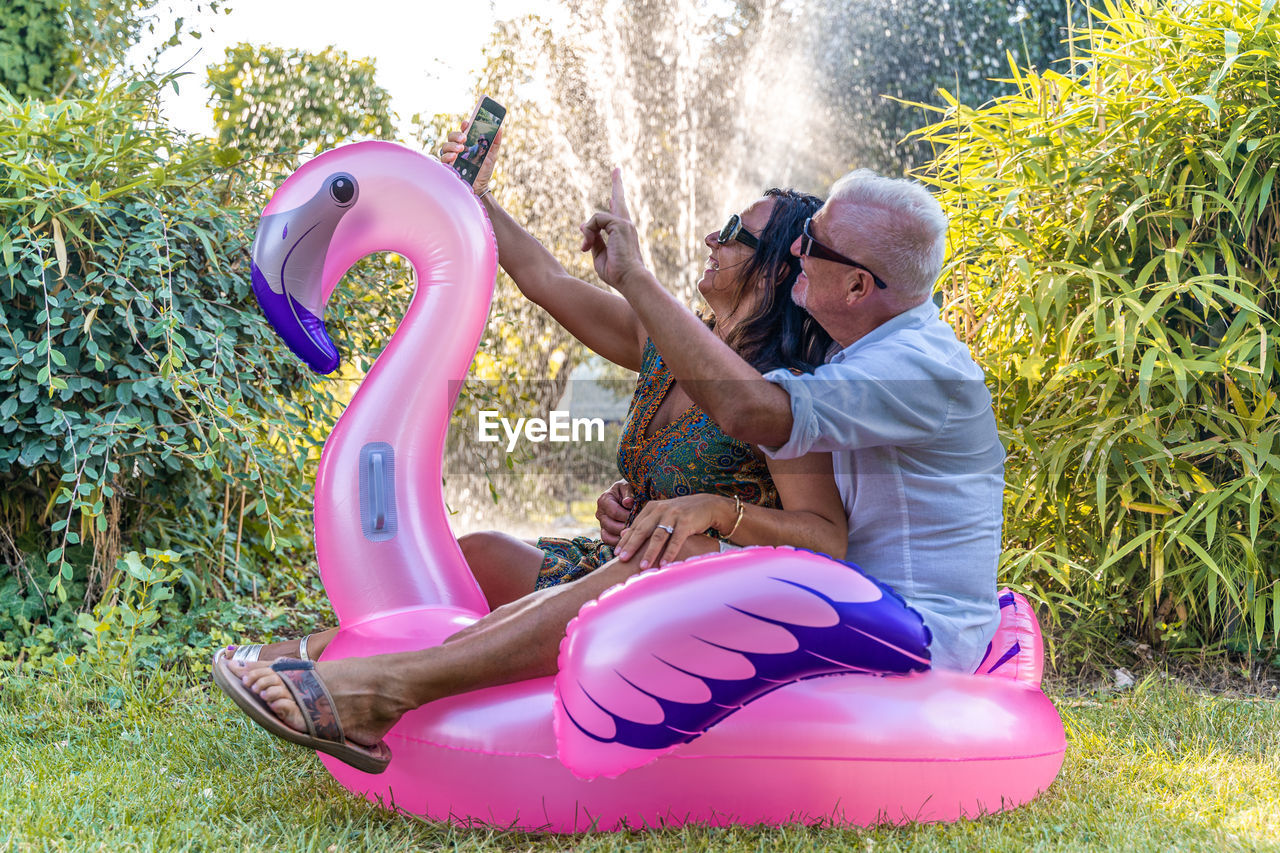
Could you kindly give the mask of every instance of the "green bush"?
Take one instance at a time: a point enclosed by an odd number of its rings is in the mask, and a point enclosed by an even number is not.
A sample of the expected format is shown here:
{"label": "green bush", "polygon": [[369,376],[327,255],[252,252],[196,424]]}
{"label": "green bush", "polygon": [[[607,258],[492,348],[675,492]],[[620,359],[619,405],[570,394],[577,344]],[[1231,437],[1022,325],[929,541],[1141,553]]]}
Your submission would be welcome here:
{"label": "green bush", "polygon": [[323,151],[355,137],[388,138],[392,132],[389,93],[377,84],[374,60],[354,58],[332,46],[316,53],[295,49],[241,43],[226,49],[224,62],[208,69],[208,86],[212,92],[211,106],[221,145],[282,156],[290,169],[296,168],[296,158],[305,150]]}
{"label": "green bush", "polygon": [[1076,32],[1080,74],[1012,72],[1016,92],[977,110],[952,103],[921,136],[944,151],[923,176],[936,185],[952,219],[952,258],[943,280],[948,315],[968,339],[988,372],[1008,449],[1005,576],[1051,606],[1053,616],[1088,616],[1082,623],[1183,647],[1225,638],[1249,645],[1274,642],[1280,630],[1280,460],[1275,353],[1280,238],[1275,181],[1280,162],[1280,14],[1273,0],[1158,2],[1106,3],[1093,29]]}
{"label": "green bush", "polygon": [[[185,31],[183,18],[172,2],[161,8],[159,0],[6,0],[0,20],[0,87],[19,97],[54,98],[91,91],[98,83],[128,64],[153,63],[165,49],[177,45]],[[129,55],[145,31],[154,43],[149,56]],[[200,0],[210,13],[221,9],[221,0]]]}
{"label": "green bush", "polygon": [[168,549],[182,555],[180,586],[187,604],[210,588],[220,595],[265,586],[267,565],[310,545],[310,486],[322,431],[311,424],[329,422],[333,396],[286,352],[262,319],[251,293],[246,259],[259,199],[217,146],[173,132],[157,115],[157,92],[169,80],[136,80],[76,100],[19,102],[0,89],[0,264],[0,566],[0,635],[29,634],[40,621],[73,624],[73,607],[92,604],[112,582],[118,559],[125,550]]}

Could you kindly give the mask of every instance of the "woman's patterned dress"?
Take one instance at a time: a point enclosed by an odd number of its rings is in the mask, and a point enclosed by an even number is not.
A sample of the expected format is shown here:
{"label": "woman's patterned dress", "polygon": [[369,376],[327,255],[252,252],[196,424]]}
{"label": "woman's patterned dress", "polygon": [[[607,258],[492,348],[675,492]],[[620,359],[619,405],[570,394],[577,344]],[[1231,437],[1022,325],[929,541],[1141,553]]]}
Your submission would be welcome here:
{"label": "woman's patterned dress", "polygon": [[[698,493],[716,494],[771,508],[781,507],[778,495],[766,464],[747,443],[729,437],[694,403],[667,425],[646,438],[649,425],[675,381],[652,342],[646,342],[640,376],[620,437],[618,452],[619,470],[634,492],[633,518],[649,500],[671,498]],[[613,559],[614,549],[597,539],[582,536],[571,539],[544,537],[536,542],[545,555],[536,587],[543,588],[576,580]]]}

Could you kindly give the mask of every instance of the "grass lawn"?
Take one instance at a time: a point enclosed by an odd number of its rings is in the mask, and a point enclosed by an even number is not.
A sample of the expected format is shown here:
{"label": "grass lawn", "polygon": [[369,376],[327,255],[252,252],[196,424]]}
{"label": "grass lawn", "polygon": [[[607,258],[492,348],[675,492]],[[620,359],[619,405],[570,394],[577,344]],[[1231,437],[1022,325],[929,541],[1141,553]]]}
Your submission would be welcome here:
{"label": "grass lawn", "polygon": [[1097,697],[1056,699],[1067,725],[1068,753],[1061,775],[1048,793],[1028,807],[974,822],[853,830],[808,827],[704,829],[562,837],[448,827],[375,808],[335,785],[312,754],[284,743],[254,728],[202,678],[172,675],[157,680],[8,677],[0,688],[0,851],[53,850],[257,850],[270,851],[427,850],[717,850],[740,851],[883,850],[1280,850],[1280,704],[1272,700],[1215,697],[1153,678],[1126,692]]}

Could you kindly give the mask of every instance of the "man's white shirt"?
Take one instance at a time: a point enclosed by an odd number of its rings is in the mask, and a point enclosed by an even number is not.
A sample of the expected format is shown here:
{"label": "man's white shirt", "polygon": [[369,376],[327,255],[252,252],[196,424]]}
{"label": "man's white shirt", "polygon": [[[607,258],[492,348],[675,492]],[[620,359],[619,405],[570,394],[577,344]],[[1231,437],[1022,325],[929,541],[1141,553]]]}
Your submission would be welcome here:
{"label": "man's white shirt", "polygon": [[832,452],[836,480],[849,521],[847,560],[895,589],[921,615],[932,634],[933,667],[972,672],[981,661],[999,620],[995,575],[1001,547],[1004,455],[983,373],[929,299],[885,323],[840,352],[810,375],[776,369],[764,377],[789,392],[794,422],[789,442],[778,448],[761,448],[772,458],[795,458],[814,451]]}

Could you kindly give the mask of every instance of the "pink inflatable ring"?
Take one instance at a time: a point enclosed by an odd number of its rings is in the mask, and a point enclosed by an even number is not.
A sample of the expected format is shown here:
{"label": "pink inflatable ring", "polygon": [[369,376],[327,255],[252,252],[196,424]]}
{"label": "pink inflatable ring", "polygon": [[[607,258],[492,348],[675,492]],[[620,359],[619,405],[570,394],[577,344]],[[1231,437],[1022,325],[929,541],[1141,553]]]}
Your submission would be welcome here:
{"label": "pink inflatable ring", "polygon": [[[557,676],[486,689],[429,704],[405,716],[386,738],[395,756],[385,774],[368,775],[321,755],[340,783],[372,800],[436,819],[561,832],[680,825],[803,821],[842,824],[952,820],[1000,811],[1028,801],[1047,788],[1060,768],[1066,743],[1060,716],[1039,687],[1042,655],[1039,627],[1025,599],[1005,592],[999,631],[977,675],[928,670],[921,624],[884,624],[877,603],[893,593],[847,564],[793,549],[755,548],[694,560],[634,577],[583,608],[566,632]],[[340,360],[323,322],[324,305],[351,264],[374,251],[398,251],[415,267],[419,286],[404,319],[326,441],[315,488],[315,537],[320,573],[341,625],[325,659],[417,649],[438,643],[488,610],[447,522],[440,485],[446,424],[484,327],[496,273],[496,249],[487,218],[468,186],[447,166],[393,143],[365,142],[332,150],[310,161],[282,184],[264,210],[252,253],[253,284],[265,313],[289,346],[316,371],[332,372]],[[852,641],[884,645],[892,676],[851,671],[840,650]]]}

